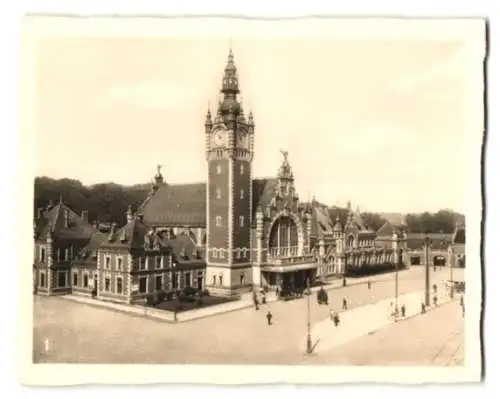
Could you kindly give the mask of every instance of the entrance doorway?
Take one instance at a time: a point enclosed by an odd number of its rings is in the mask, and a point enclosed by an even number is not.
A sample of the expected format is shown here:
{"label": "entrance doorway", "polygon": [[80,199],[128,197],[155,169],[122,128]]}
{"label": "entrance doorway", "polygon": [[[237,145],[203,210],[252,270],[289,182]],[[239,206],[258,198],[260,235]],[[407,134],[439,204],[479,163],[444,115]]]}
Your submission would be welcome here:
{"label": "entrance doorway", "polygon": [[411,266],[412,265],[421,265],[421,257],[419,256],[412,256],[410,259]]}
{"label": "entrance doorway", "polygon": [[446,258],[443,256],[435,256],[433,260],[434,260],[434,266],[445,266],[446,264]]}

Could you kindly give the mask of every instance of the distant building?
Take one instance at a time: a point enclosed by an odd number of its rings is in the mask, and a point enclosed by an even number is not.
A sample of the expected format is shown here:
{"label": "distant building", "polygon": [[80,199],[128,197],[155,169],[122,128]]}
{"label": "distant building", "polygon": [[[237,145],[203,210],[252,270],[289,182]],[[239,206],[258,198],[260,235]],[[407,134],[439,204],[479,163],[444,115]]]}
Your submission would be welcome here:
{"label": "distant building", "polygon": [[[410,266],[426,265],[425,252],[425,238],[429,238],[429,264],[432,266],[451,266],[465,267],[465,224],[457,224],[453,233],[449,234],[439,233],[428,233],[430,234],[408,232],[406,244],[407,246],[407,259]],[[376,242],[380,245],[390,239],[395,226],[391,222],[386,222],[377,232]]]}

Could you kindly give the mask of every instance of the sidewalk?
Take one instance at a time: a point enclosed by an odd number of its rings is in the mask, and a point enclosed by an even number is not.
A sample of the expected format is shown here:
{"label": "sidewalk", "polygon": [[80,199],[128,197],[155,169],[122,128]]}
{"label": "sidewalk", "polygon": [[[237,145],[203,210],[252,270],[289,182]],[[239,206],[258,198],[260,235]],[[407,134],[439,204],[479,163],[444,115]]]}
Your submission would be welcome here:
{"label": "sidewalk", "polygon": [[[336,328],[329,317],[313,326],[311,333],[312,342],[314,346],[314,352],[319,353],[327,351],[333,348],[374,332],[382,328],[395,322],[394,316],[391,315],[391,303],[394,303],[394,298],[390,298],[372,304],[358,307],[351,310],[347,310],[339,314],[340,320],[340,325]],[[398,302],[400,307],[404,304],[406,308],[406,313],[405,317],[398,317],[397,322],[402,322],[406,319],[415,317],[421,314],[421,304],[425,296],[424,291],[400,295]],[[438,298],[438,306],[449,302],[450,298],[444,292]],[[304,336],[300,346],[301,350],[305,348],[307,336]],[[429,312],[433,310],[434,306],[432,305],[426,310]],[[431,293],[431,303],[433,295]]]}
{"label": "sidewalk", "polygon": [[[113,302],[96,299],[92,299],[91,297],[72,294],[59,297],[61,298],[92,306],[108,309],[142,317],[146,317],[157,320],[172,323],[185,322],[226,313],[254,306],[251,296],[245,296],[240,300],[222,304],[177,313],[177,319],[175,321],[174,312],[138,305],[121,304]],[[268,295],[268,303],[276,301],[275,295],[271,295],[270,299]]]}

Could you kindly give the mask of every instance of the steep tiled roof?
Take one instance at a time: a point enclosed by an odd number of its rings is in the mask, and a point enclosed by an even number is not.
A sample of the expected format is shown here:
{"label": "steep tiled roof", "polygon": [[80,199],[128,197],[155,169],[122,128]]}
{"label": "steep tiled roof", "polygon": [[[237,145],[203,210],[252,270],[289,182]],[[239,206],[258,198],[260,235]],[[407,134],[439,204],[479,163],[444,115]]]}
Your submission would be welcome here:
{"label": "steep tiled roof", "polygon": [[205,226],[206,204],[206,183],[196,183],[194,184],[163,185],[154,193],[141,210],[143,217],[144,223],[150,225],[167,225],[178,226],[182,225],[191,226]]}
{"label": "steep tiled roof", "polygon": [[376,237],[392,236],[393,232],[393,231],[395,227],[391,222],[387,221],[377,230],[376,235],[378,236]]}
{"label": "steep tiled roof", "polygon": [[179,265],[204,265],[205,263],[204,256],[206,251],[200,251],[190,237],[186,235],[182,234],[170,239],[162,239],[162,245],[171,248],[173,254],[176,260]]}
{"label": "steep tiled roof", "polygon": [[[42,212],[39,219],[36,222],[36,231],[38,239],[44,239],[50,230],[54,239],[59,239],[88,240],[96,231],[91,224],[84,220],[76,213],[63,203],[61,202],[49,210]],[[69,222],[67,227],[65,221],[65,213],[67,213]]]}
{"label": "steep tiled roof", "polygon": [[82,263],[91,264],[97,264],[97,252],[102,243],[107,239],[108,235],[99,231],[95,231],[92,235],[87,245],[81,250],[77,256],[72,262],[80,264]]}
{"label": "steep tiled roof", "polygon": [[313,206],[312,219],[312,231],[313,235],[321,236],[324,235],[332,235],[333,223],[327,208],[318,203]]}
{"label": "steep tiled roof", "polygon": [[[195,184],[169,185],[159,186],[158,190],[148,198],[139,210],[143,215],[143,220],[145,225],[180,226],[206,227],[206,183],[197,183]],[[276,187],[277,179],[257,179],[253,180],[253,211],[256,211],[258,205],[265,206],[269,203]]]}
{"label": "steep tiled roof", "polygon": [[134,218],[124,226],[116,231],[111,237],[110,233],[105,240],[101,243],[100,247],[113,248],[125,248],[129,249],[136,248],[144,248],[144,237],[149,232],[149,228],[142,223],[138,218]]}
{"label": "steep tiled roof", "polygon": [[466,242],[466,235],[464,226],[459,228],[457,228],[454,234],[453,241],[456,244],[465,244]]}
{"label": "steep tiled roof", "polygon": [[[448,248],[448,244],[452,241],[452,234],[429,233],[428,236],[431,241],[431,248],[434,249],[446,250]],[[422,249],[426,235],[423,233],[408,233],[407,245],[409,249],[417,250]]]}
{"label": "steep tiled roof", "polygon": [[252,203],[253,211],[252,220],[258,207],[259,206],[264,207],[269,204],[273,196],[278,182],[278,178],[262,178],[260,179],[254,179],[252,187],[252,197],[253,195]]}

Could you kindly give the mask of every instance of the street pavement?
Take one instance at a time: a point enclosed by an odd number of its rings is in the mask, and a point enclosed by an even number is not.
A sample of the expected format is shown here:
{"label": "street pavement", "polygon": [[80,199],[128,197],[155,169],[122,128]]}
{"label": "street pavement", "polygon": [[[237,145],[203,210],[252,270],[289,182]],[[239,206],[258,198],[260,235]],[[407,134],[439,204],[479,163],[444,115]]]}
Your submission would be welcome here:
{"label": "street pavement", "polygon": [[[179,324],[171,324],[103,309],[54,297],[35,297],[34,343],[34,358],[35,362],[169,364],[298,364],[311,361],[304,356],[304,348],[300,348],[307,330],[307,298],[285,302],[279,301],[262,306],[259,311],[249,308]],[[343,296],[347,298],[350,309],[394,297],[394,274],[384,274],[369,279],[374,283],[369,291],[366,283],[356,284],[357,279],[349,279],[349,287],[337,287],[329,290],[329,306],[317,305],[315,294],[310,297],[310,319],[312,327],[322,322],[328,317],[330,306],[340,311]],[[419,267],[399,273],[399,295],[422,290],[424,286],[424,268]],[[431,284],[437,284],[440,290],[444,290],[444,282],[450,273],[445,269],[431,272]],[[272,311],[273,321],[272,326],[267,326],[266,311]],[[319,359],[326,355],[327,349],[323,350],[318,345]],[[412,346],[411,330],[408,337],[400,338]],[[333,349],[334,351],[352,343],[355,339]],[[464,278],[459,275],[462,270],[455,270],[456,279]],[[341,315],[342,327],[346,322]],[[50,347],[46,351],[47,340]],[[365,348],[368,354],[371,348]]]}

